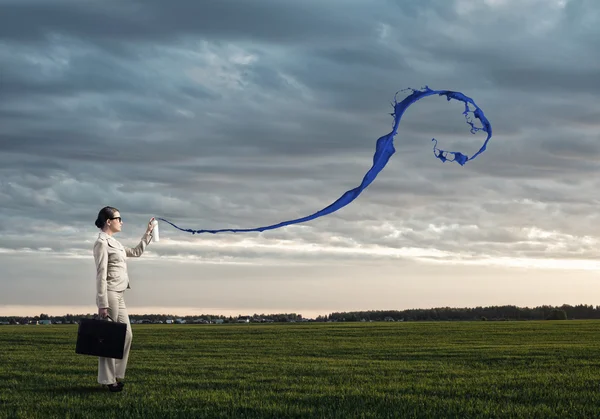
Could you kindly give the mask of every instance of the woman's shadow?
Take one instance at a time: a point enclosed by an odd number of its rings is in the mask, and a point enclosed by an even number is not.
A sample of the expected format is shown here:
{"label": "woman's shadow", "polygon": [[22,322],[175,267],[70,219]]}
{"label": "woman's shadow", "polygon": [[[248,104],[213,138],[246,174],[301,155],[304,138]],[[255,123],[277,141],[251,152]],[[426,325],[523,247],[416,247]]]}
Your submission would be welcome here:
{"label": "woman's shadow", "polygon": [[[92,394],[104,392],[108,392],[108,390],[105,386],[97,385],[77,385],[73,386],[58,386],[51,389],[51,391],[59,393],[68,394]],[[48,388],[37,390],[43,392],[48,392]]]}

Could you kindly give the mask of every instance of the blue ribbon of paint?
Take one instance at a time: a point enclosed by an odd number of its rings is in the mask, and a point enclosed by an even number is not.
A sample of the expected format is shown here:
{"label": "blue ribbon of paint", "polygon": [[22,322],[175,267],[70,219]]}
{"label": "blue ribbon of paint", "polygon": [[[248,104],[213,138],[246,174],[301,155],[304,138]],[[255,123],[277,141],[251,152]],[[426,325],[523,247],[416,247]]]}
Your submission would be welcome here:
{"label": "blue ribbon of paint", "polygon": [[[409,106],[422,98],[434,95],[445,96],[448,101],[456,100],[464,103],[465,107],[464,115],[467,123],[470,125],[472,134],[482,131],[487,133],[487,137],[481,148],[470,157],[458,151],[448,151],[437,148],[437,139],[431,139],[434,143],[433,150],[435,156],[443,162],[457,162],[462,166],[484,152],[492,135],[492,128],[484,113],[475,103],[472,99],[459,92],[444,90],[433,90],[426,86],[421,90],[411,89],[412,93],[400,102],[396,101],[397,93],[394,100],[394,124],[391,132],[379,138],[376,143],[376,147],[372,166],[365,175],[360,185],[346,192],[333,203],[311,215],[267,226],[244,229],[184,229],[163,218],[157,217],[157,219],[165,222],[179,230],[193,234],[208,233],[215,234],[225,232],[239,233],[244,232],[261,232],[275,229],[294,224],[303,223],[332,213],[344,207],[356,199],[375,179],[388,162],[390,158],[395,152],[393,141],[398,129],[402,116]],[[482,127],[476,127],[471,115],[480,121]]]}

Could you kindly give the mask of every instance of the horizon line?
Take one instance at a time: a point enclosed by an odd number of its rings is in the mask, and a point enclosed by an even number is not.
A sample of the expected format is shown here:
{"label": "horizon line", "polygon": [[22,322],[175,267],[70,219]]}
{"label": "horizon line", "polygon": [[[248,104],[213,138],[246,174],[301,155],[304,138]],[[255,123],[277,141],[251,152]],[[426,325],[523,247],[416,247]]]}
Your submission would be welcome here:
{"label": "horizon line", "polygon": [[[230,317],[241,316],[247,317],[255,314],[262,315],[295,314],[307,318],[315,318],[319,316],[325,316],[335,313],[368,312],[420,310],[447,309],[470,309],[500,307],[515,307],[521,309],[532,309],[542,307],[565,307],[590,306],[596,310],[600,305],[582,303],[574,304],[564,303],[560,305],[545,304],[532,306],[521,306],[513,304],[482,305],[472,306],[446,306],[378,309],[350,309],[342,310],[338,309],[332,310],[304,309],[260,308],[223,308],[207,307],[203,308],[189,307],[182,307],[145,306],[128,309],[129,316],[160,315],[179,317],[201,316],[205,315]],[[71,306],[12,305],[0,304],[0,317],[34,317],[43,314],[53,317],[72,315],[92,315],[98,312],[94,305]]]}

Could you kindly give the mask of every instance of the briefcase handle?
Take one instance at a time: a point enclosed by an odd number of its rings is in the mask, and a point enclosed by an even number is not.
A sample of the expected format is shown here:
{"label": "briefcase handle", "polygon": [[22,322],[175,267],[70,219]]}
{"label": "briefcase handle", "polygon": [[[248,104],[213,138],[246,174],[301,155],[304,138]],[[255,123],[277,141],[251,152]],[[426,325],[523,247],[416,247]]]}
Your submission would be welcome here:
{"label": "briefcase handle", "polygon": [[[97,314],[95,314],[94,317],[100,320],[104,320]],[[111,320],[113,322],[115,322],[110,315],[107,315],[107,318]]]}

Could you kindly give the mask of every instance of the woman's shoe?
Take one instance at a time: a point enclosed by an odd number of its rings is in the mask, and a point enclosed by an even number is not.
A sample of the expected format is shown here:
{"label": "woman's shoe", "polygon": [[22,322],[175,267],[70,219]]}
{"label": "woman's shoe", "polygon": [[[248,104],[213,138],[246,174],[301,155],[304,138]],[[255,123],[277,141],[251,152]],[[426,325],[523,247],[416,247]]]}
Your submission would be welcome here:
{"label": "woman's shoe", "polygon": [[119,383],[114,383],[116,384],[108,385],[107,386],[110,392],[118,392],[122,391],[124,385],[119,385]]}

